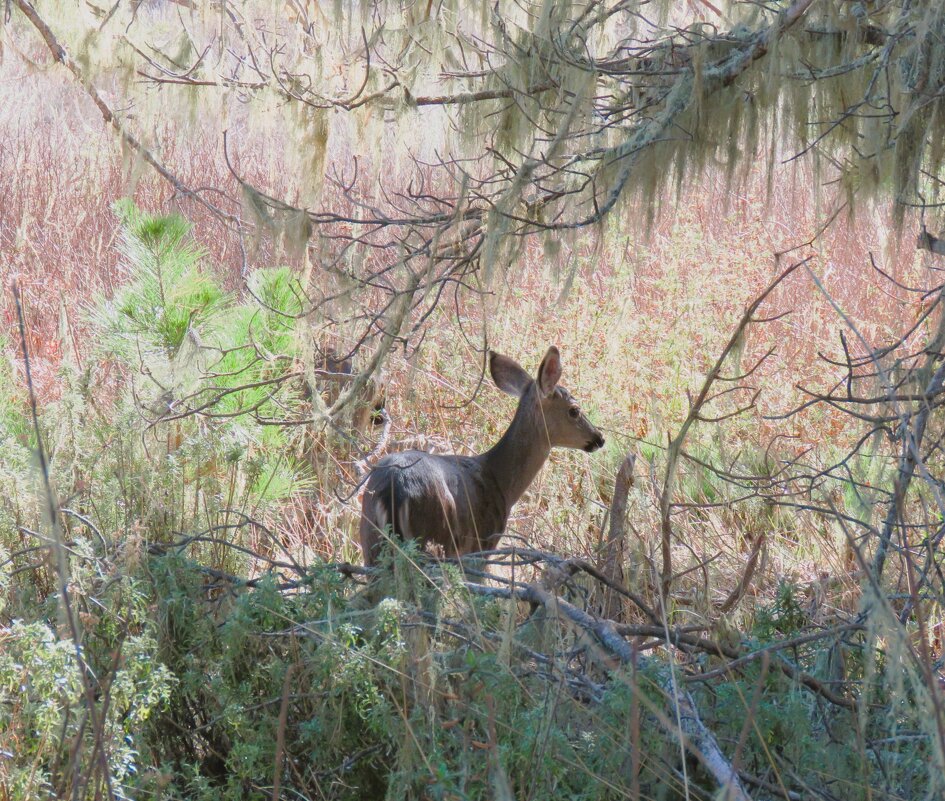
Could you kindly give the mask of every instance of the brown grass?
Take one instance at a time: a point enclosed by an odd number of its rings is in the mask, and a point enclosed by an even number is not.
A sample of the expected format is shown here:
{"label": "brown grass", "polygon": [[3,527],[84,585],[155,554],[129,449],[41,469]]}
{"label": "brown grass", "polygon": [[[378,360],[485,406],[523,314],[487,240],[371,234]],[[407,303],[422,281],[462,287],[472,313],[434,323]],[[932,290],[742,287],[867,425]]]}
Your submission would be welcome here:
{"label": "brown grass", "polygon": [[[565,358],[565,382],[605,430],[612,445],[604,456],[557,454],[511,522],[512,532],[540,545],[588,556],[599,546],[601,518],[621,455],[646,439],[657,452],[685,414],[687,399],[717,356],[746,304],[789,262],[810,256],[809,268],[870,343],[882,342],[920,313],[920,301],[893,286],[870,267],[870,254],[887,272],[906,284],[923,284],[931,266],[874,211],[862,208],[854,220],[843,212],[818,236],[832,208],[814,201],[822,192],[802,166],[779,169],[769,196],[760,169],[743,188],[730,188],[712,173],[677,198],[665,198],[652,226],[640,225],[641,211],[630,205],[602,231],[580,231],[563,241],[557,255],[549,259],[538,241],[529,242],[511,274],[493,287],[485,303],[467,297],[456,310],[446,303],[431,320],[424,346],[408,360],[393,358],[390,402],[396,441],[420,433],[441,438],[453,451],[481,450],[502,431],[513,407],[490,386],[477,393],[483,358],[462,332],[486,333],[491,346],[521,360],[531,370],[549,343],[560,344]],[[179,200],[151,171],[124,162],[118,145],[82,92],[58,69],[29,67],[22,59],[8,58],[0,66],[0,87],[9,101],[0,112],[0,245],[4,292],[0,304],[0,329],[9,357],[17,360],[10,286],[17,280],[24,296],[35,382],[42,402],[58,396],[57,368],[66,351],[87,359],[92,345],[82,307],[93,295],[112,292],[122,275],[111,203],[128,194],[150,211],[181,211],[194,222],[194,237],[207,250],[207,260],[235,290],[241,285],[242,255],[235,235],[194,203]],[[780,422],[762,419],[799,402],[798,385],[825,388],[833,381],[816,354],[838,355],[841,321],[804,269],[779,288],[764,310],[769,315],[791,310],[788,317],[754,329],[741,361],[745,367],[773,344],[778,349],[753,382],[764,388],[756,412],[723,428],[724,449],[761,448],[779,434],[784,456],[847,441],[857,433],[843,417],[819,413]],[[220,142],[208,126],[184,128],[169,121],[149,137],[164,162],[190,187],[218,186],[230,198],[238,198],[238,184],[226,167]],[[721,553],[714,582],[724,589],[734,580],[752,534],[752,517],[722,508],[679,516],[682,562]],[[816,520],[784,522],[765,574],[769,583],[786,574],[814,583],[823,569],[843,573],[842,542]],[[246,135],[233,155],[237,171],[275,195],[293,192],[280,142]],[[631,515],[639,538],[639,570],[646,571],[657,541],[654,482],[641,475]],[[317,550],[327,556],[356,556],[350,540],[356,509],[354,502],[318,510],[318,530],[338,532],[339,542],[322,541]],[[249,254],[249,268],[293,259],[266,241]],[[330,153],[329,165],[344,168],[351,144]]]}

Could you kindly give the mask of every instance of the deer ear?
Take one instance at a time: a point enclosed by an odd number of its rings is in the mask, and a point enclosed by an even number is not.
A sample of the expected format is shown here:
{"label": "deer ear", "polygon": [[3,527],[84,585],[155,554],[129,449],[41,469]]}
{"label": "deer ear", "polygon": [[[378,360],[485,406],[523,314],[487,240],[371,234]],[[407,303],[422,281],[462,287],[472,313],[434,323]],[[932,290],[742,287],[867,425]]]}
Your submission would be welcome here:
{"label": "deer ear", "polygon": [[560,354],[556,346],[550,346],[539,367],[537,375],[537,381],[540,392],[543,396],[547,396],[553,391],[561,377],[562,372]]}
{"label": "deer ear", "polygon": [[499,389],[515,397],[521,397],[532,380],[526,371],[513,359],[489,350],[489,362],[492,378]]}

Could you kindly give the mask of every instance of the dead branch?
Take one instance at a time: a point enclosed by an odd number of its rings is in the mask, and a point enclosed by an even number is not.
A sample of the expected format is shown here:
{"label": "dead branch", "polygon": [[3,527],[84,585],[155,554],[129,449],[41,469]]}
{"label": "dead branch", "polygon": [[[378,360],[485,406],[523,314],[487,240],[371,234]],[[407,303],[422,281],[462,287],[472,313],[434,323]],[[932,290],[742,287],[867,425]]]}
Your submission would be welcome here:
{"label": "dead branch", "polygon": [[741,578],[736,586],[719,607],[719,611],[724,614],[733,610],[744,596],[751,584],[761,551],[766,542],[766,532],[762,532],[756,539]]}
{"label": "dead branch", "polygon": [[208,200],[199,192],[190,188],[165,165],[133,134],[117,116],[79,66],[60,43],[52,30],[32,4],[27,0],[14,0],[16,5],[42,37],[54,59],[64,65],[72,74],[99,110],[105,122],[111,126],[122,142],[130,148],[149,164],[160,176],[172,186],[177,194],[195,201],[201,205],[222,221],[238,228],[242,225],[240,218],[227,212]]}
{"label": "dead branch", "polygon": [[748,307],[737,324],[733,333],[714,365],[707,375],[696,398],[690,402],[689,411],[677,434],[669,443],[663,484],[660,497],[661,545],[662,562],[660,591],[665,615],[668,606],[669,592],[673,577],[672,558],[672,526],[671,519],[672,497],[675,487],[678,460],[687,435],[691,427],[699,418],[712,386],[720,375],[724,363],[746,334],[746,330],[755,320],[755,312],[768,296],[789,276],[810,259],[805,259],[790,266],[779,274]]}
{"label": "dead branch", "polygon": [[[610,512],[609,530],[602,561],[602,574],[607,577],[609,585],[625,586],[625,577],[623,567],[625,561],[626,539],[626,519],[628,495],[634,481],[633,472],[637,454],[629,454],[621,464],[615,479],[614,492]],[[608,586],[604,591],[603,616],[616,621],[622,621],[621,605],[619,595]]]}
{"label": "dead branch", "polygon": [[[681,746],[698,758],[717,782],[725,798],[734,801],[747,801],[750,797],[742,785],[740,778],[722,752],[715,737],[702,722],[690,693],[677,688],[671,672],[661,681],[661,688],[670,703],[671,710],[668,714],[651,708],[669,735],[679,737]],[[618,633],[612,621],[595,618],[559,597],[534,584],[520,585],[510,588],[497,588],[465,581],[463,586],[473,594],[489,597],[514,598],[541,606],[554,617],[562,615],[573,625],[592,635],[603,649],[614,657],[619,664],[628,665],[636,663],[640,658],[632,648]]]}

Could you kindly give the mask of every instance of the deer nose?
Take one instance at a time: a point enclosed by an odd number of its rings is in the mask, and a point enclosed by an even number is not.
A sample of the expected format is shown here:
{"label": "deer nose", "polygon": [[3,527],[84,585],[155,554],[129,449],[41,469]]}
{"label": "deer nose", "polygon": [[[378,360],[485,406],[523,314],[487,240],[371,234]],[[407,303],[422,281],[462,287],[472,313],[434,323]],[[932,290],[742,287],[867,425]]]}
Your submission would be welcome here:
{"label": "deer nose", "polygon": [[593,452],[601,448],[605,443],[605,439],[600,433],[596,433],[593,438],[583,449],[587,452]]}

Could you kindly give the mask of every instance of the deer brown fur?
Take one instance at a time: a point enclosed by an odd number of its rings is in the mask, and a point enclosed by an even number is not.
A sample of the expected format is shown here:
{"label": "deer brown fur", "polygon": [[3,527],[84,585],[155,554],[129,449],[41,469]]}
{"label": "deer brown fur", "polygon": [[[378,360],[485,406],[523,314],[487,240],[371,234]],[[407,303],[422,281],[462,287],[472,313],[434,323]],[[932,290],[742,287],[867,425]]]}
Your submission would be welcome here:
{"label": "deer brown fur", "polygon": [[520,399],[516,413],[506,432],[490,450],[475,456],[439,455],[413,450],[389,455],[380,460],[368,476],[362,502],[360,537],[366,565],[373,565],[385,536],[435,542],[449,557],[494,548],[503,533],[511,510],[545,463],[552,447],[564,447],[595,451],[604,445],[604,437],[587,418],[567,390],[557,384],[561,375],[560,351],[552,345],[547,352],[534,379],[512,359],[491,351],[488,357],[493,382],[503,391]]}

